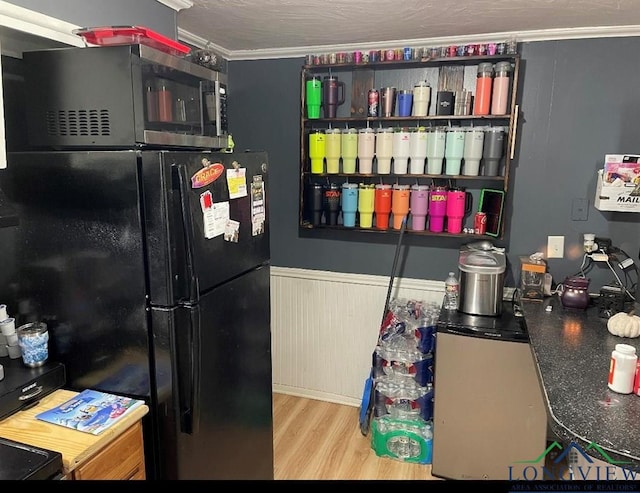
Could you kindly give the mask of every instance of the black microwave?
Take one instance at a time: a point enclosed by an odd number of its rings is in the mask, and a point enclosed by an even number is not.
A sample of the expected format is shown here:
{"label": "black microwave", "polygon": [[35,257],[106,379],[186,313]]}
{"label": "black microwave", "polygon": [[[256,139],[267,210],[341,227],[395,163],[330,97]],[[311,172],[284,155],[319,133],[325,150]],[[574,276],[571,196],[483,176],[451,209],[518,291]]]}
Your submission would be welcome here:
{"label": "black microwave", "polygon": [[82,148],[127,149],[144,147],[153,148],[170,148],[221,149],[227,147],[227,75],[141,44],[79,48],[64,48],[24,52],[23,57],[25,84],[28,142],[33,148],[78,149]]}

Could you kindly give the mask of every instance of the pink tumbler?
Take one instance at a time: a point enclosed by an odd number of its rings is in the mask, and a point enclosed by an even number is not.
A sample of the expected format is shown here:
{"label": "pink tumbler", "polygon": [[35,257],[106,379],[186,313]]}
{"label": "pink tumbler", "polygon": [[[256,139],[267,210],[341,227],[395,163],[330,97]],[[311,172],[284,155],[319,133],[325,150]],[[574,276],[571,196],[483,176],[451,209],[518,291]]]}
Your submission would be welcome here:
{"label": "pink tumbler", "polygon": [[470,211],[471,207],[471,194],[468,193],[460,189],[452,189],[447,192],[446,208],[447,224],[446,231],[450,233],[461,233],[464,215]]}
{"label": "pink tumbler", "polygon": [[425,231],[426,219],[428,208],[429,190],[429,186],[425,185],[416,185],[411,186],[410,204],[411,220],[411,229],[415,231]]}
{"label": "pink tumbler", "polygon": [[445,187],[438,186],[431,189],[429,196],[429,204],[428,208],[429,222],[429,231],[434,232],[444,232],[444,221],[446,213],[447,195],[447,191]]}

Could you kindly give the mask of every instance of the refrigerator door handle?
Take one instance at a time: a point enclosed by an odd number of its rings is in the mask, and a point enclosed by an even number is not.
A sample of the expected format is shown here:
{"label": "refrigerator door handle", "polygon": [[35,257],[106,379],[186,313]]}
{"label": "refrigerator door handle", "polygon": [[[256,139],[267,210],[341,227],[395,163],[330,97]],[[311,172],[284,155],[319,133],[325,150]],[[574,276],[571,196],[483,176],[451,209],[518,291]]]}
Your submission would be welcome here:
{"label": "refrigerator door handle", "polygon": [[184,239],[185,243],[185,248],[186,264],[189,280],[188,286],[189,294],[189,300],[198,301],[199,297],[199,292],[198,279],[195,273],[193,226],[189,203],[187,195],[189,179],[188,180],[186,165],[176,165],[179,183],[180,204]]}
{"label": "refrigerator door handle", "polygon": [[189,307],[190,314],[189,319],[189,327],[187,331],[177,330],[176,335],[178,345],[186,349],[185,353],[189,356],[183,360],[178,359],[178,365],[185,365],[177,372],[181,377],[177,377],[176,384],[179,400],[179,410],[180,432],[192,435],[197,434],[199,429],[200,375],[201,334],[200,311],[198,305]]}

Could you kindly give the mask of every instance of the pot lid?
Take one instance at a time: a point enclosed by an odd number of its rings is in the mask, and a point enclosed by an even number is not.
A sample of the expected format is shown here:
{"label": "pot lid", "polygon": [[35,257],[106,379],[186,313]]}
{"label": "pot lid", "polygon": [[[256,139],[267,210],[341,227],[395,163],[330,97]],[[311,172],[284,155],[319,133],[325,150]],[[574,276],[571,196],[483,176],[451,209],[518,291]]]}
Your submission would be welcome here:
{"label": "pot lid", "polygon": [[460,271],[479,274],[499,274],[504,272],[506,268],[506,259],[504,253],[499,251],[472,250],[460,251],[459,262]]}

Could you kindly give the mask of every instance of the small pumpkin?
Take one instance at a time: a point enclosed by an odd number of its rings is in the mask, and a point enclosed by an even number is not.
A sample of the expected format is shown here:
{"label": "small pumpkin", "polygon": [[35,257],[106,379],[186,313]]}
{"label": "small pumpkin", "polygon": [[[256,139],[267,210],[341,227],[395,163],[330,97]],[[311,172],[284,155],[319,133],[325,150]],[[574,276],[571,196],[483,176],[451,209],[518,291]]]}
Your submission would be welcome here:
{"label": "small pumpkin", "polygon": [[635,315],[633,310],[630,313],[622,312],[617,313],[609,318],[607,324],[608,331],[614,335],[622,337],[634,338],[640,336],[640,317]]}

